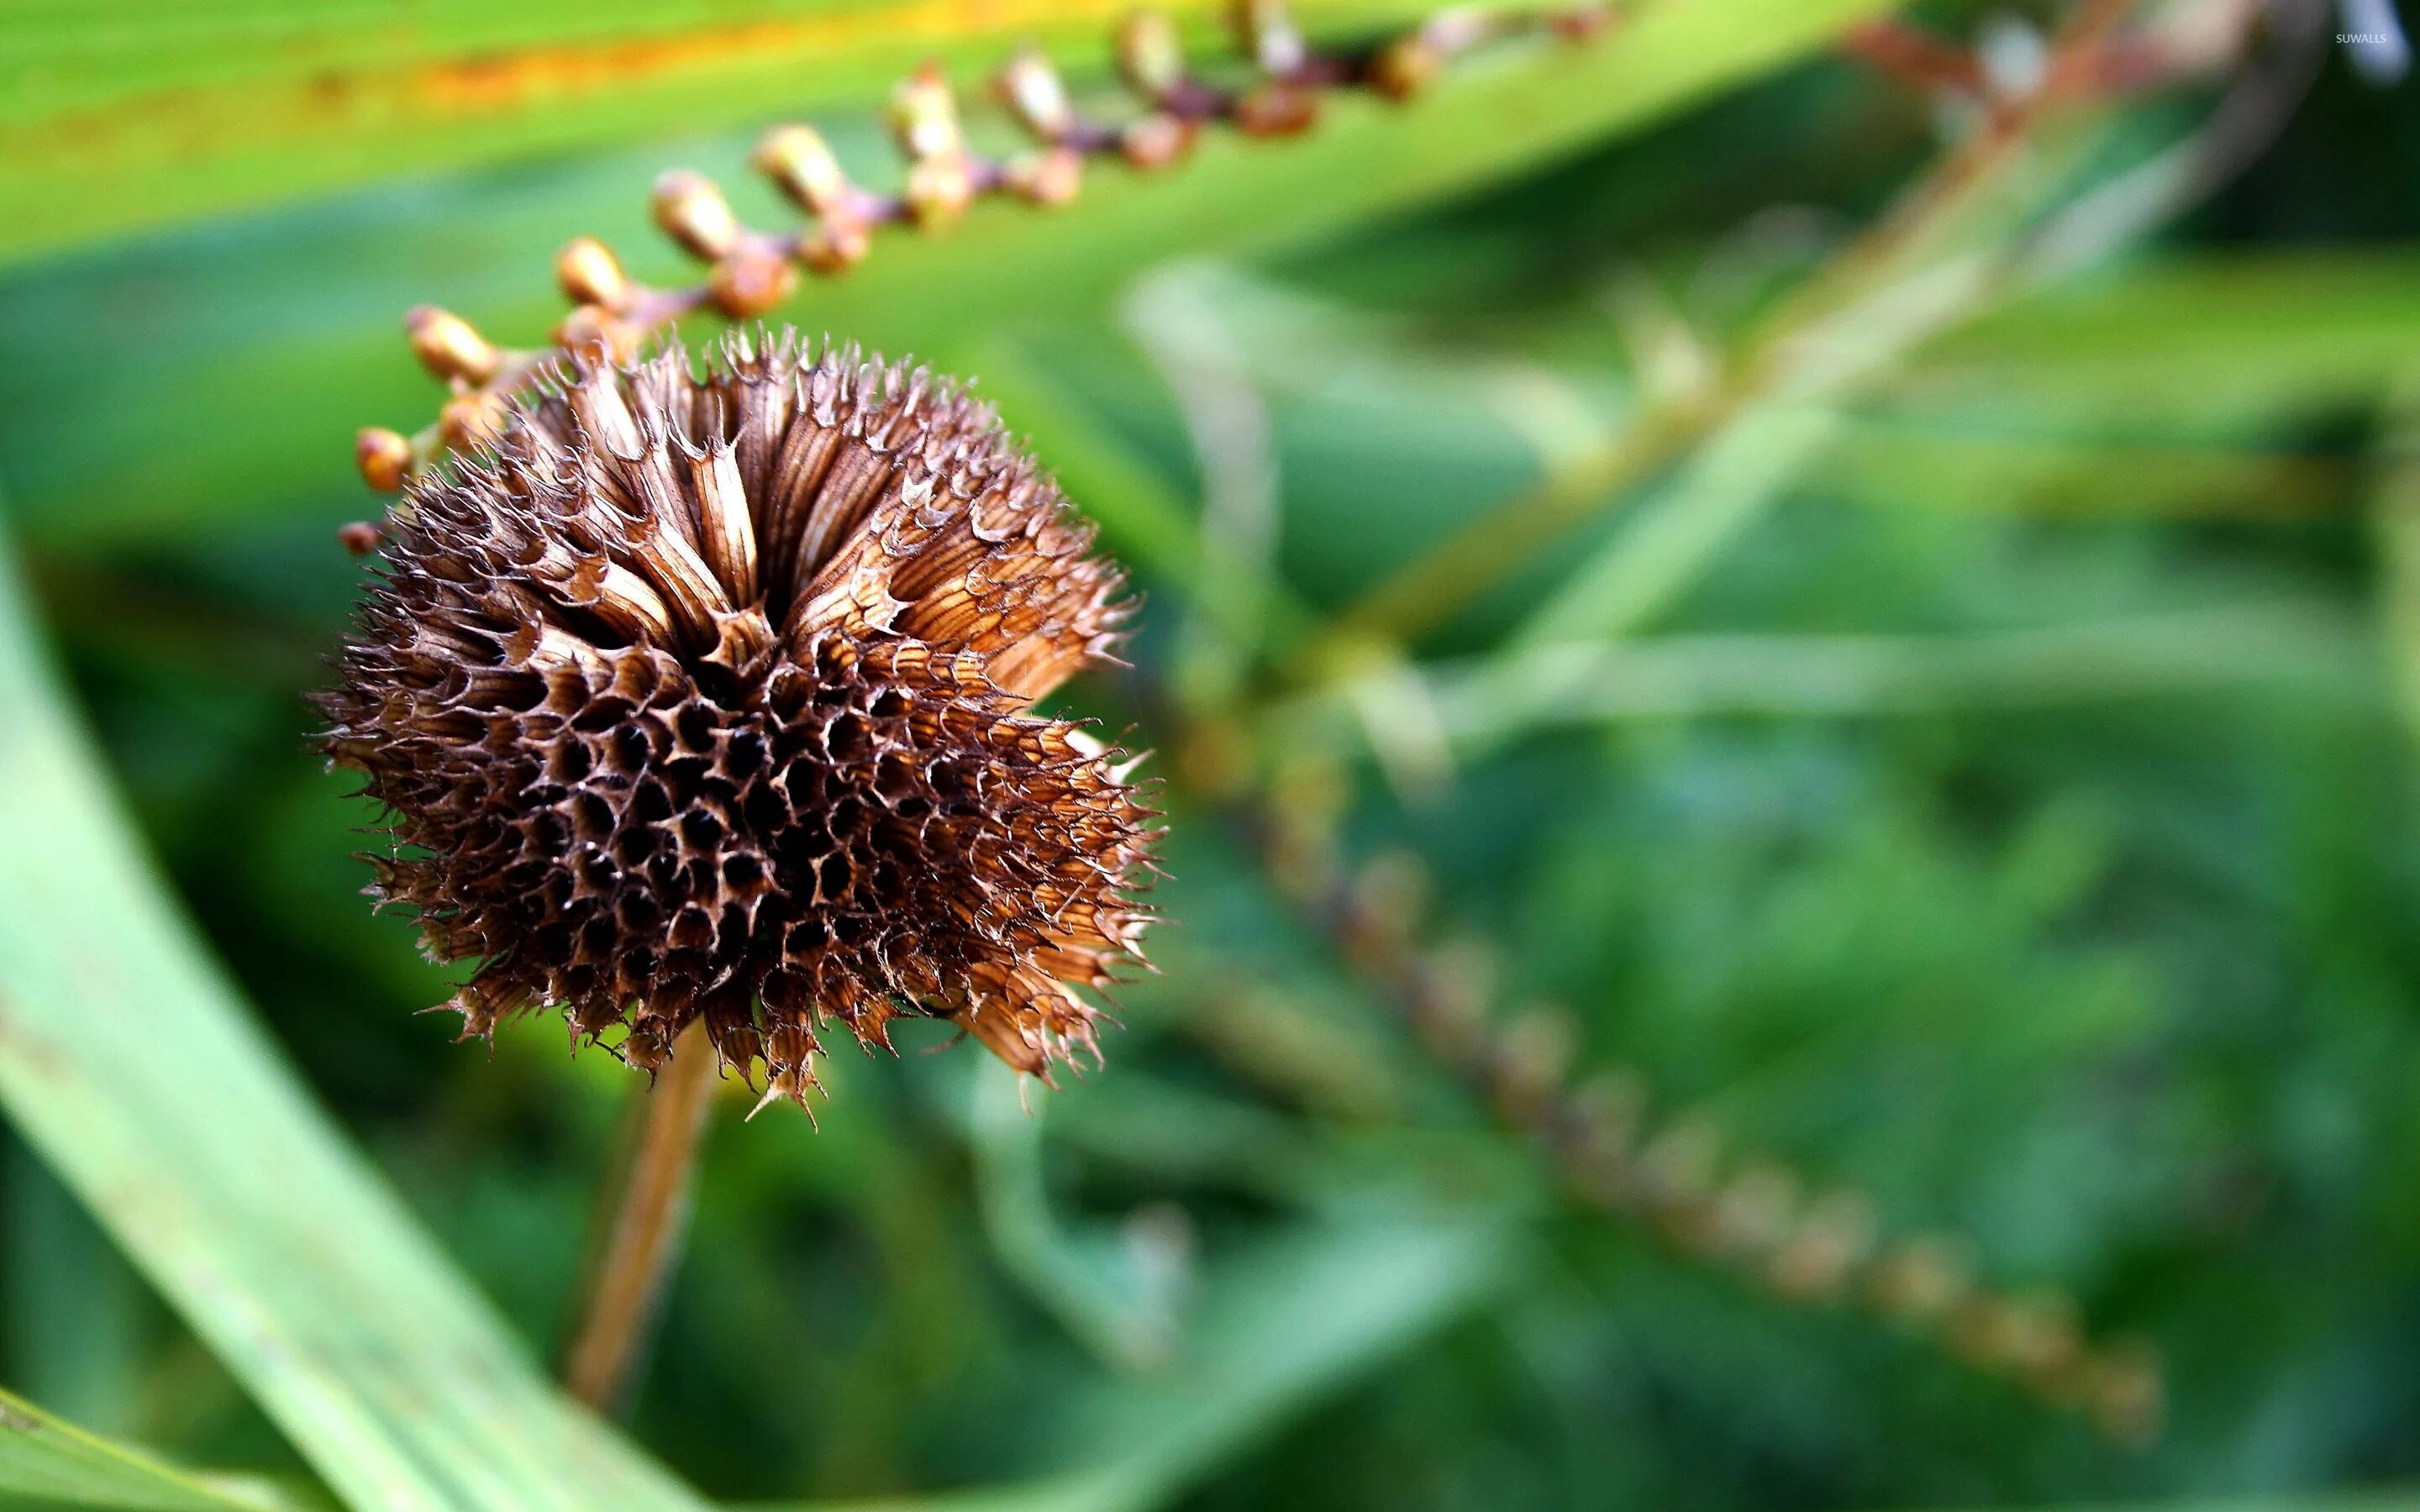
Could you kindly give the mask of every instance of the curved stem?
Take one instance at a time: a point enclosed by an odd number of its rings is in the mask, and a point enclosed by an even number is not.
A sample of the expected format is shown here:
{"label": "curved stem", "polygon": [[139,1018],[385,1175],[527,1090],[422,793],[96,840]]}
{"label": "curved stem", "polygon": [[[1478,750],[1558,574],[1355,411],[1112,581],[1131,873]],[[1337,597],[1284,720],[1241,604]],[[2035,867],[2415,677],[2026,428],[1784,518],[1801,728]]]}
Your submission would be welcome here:
{"label": "curved stem", "polygon": [[678,1036],[668,1062],[652,1084],[636,1089],[631,1111],[638,1126],[603,1196],[602,1247],[589,1273],[577,1330],[564,1358],[563,1382],[573,1396],[599,1412],[613,1412],[628,1397],[636,1365],[650,1339],[665,1288],[685,1238],[696,1157],[715,1081],[716,1057],[700,1020]]}

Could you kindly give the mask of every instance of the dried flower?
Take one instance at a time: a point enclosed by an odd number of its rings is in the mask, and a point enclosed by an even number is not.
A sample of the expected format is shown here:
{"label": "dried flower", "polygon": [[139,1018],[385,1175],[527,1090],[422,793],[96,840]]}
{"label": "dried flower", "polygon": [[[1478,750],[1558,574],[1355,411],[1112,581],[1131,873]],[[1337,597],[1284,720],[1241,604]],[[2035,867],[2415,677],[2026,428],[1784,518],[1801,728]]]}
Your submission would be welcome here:
{"label": "dried flower", "polygon": [[505,409],[493,448],[417,482],[391,520],[383,574],[342,657],[323,748],[389,809],[395,849],[380,858],[373,895],[414,913],[432,958],[483,963],[453,1001],[470,1036],[537,1006],[561,1006],[580,1040],[625,1024],[624,1058],[652,1071],[697,1018],[725,1064],[766,1063],[771,1095],[805,1099],[820,1028],[835,1019],[871,1047],[899,1011],[951,1018],[1018,1070],[1039,1075],[1094,1043],[1096,1011],[1078,995],[1135,961],[1147,913],[1129,895],[1153,830],[1112,750],[1031,705],[1081,666],[1109,656],[1127,610],[1120,575],[996,417],[952,382],[841,350],[810,351],[788,336],[726,336],[701,377],[678,345],[640,366],[618,366],[600,351],[544,374]]}

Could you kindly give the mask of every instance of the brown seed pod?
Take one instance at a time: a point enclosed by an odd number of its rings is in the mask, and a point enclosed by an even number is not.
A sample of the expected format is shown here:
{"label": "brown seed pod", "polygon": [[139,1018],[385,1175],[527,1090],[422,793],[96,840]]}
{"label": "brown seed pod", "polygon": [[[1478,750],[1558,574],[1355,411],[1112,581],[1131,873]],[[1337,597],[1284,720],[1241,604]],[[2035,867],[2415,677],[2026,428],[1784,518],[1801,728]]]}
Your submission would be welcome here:
{"label": "brown seed pod", "polygon": [[836,1020],[870,1047],[900,1011],[951,1018],[1018,1070],[1038,1075],[1094,1044],[1096,1011],[1080,995],[1136,962],[1147,914],[1130,896],[1155,830],[1110,749],[1031,706],[1078,668],[1109,656],[1128,610],[1118,570],[1091,552],[1093,533],[985,408],[948,380],[791,337],[732,334],[697,374],[678,345],[634,367],[593,356],[543,375],[506,409],[493,447],[413,484],[385,545],[385,568],[341,657],[342,685],[321,698],[331,761],[364,773],[392,826],[372,895],[414,913],[434,959],[483,963],[452,1002],[472,1036],[518,1012],[556,1005],[588,1041],[624,1024],[624,1058],[651,1071],[701,1015],[721,1059],[743,1072],[761,1058],[774,1093],[804,1101],[821,1028]]}

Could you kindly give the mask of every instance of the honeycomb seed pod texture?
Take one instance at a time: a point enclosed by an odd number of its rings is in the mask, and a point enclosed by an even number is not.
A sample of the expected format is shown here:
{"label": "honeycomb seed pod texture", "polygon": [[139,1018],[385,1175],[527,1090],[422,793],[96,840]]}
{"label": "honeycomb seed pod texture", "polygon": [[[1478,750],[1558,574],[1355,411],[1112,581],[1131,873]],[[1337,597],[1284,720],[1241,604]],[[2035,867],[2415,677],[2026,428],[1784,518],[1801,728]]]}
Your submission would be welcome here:
{"label": "honeycomb seed pod texture", "polygon": [[619,1026],[623,1058],[652,1072],[693,1021],[724,1063],[802,1103],[833,1026],[876,1047],[899,1013],[949,1018],[1019,1071],[1039,1075],[1096,1047],[1097,1011],[1083,995],[1141,962],[1135,879],[1147,870],[1154,817],[1110,751],[1076,724],[1032,713],[1035,701],[1113,649],[1130,605],[1055,485],[962,387],[921,371],[759,332],[726,336],[699,367],[676,343],[635,366],[575,358],[520,391],[491,447],[418,480],[392,512],[381,567],[323,705],[331,762],[359,771],[389,817],[372,895],[414,916],[434,960],[479,963],[453,1001],[470,1036],[527,1010],[561,1008],[577,1040],[595,1043]]}

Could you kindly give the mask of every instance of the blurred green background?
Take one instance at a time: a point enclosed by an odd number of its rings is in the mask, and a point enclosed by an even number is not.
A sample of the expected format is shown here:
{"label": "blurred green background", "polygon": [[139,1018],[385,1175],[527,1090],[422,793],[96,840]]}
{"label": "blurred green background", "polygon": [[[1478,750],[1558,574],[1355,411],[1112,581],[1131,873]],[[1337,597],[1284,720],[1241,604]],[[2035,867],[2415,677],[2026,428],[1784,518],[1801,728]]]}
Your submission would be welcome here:
{"label": "blurred green background", "polygon": [[[997,207],[801,293],[785,317],[969,372],[1060,471],[1149,594],[1133,669],[1070,690],[1169,779],[1158,977],[1122,994],[1106,1069],[1032,1104],[979,1052],[835,1061],[818,1128],[730,1088],[628,1439],[716,1502],[865,1501],[979,1488],[963,1505],[1878,1508],[2118,1503],[2310,1506],[2420,1479],[2420,151],[2411,87],[2365,78],[2315,8],[2278,7],[2248,62],[2165,89],[2046,113],[1969,181],[1977,110],[1842,55],[1840,32],[1886,6],[1666,0],[1585,49],[1508,44],[1404,108],[1343,100],[1300,143],[1206,143],[1199,162],[1152,179],[1106,168],[1064,213]],[[376,508],[348,466],[356,426],[422,424],[436,402],[396,332],[407,305],[443,303],[509,343],[547,329],[551,250],[595,232],[651,277],[679,266],[644,230],[644,185],[669,165],[711,171],[760,224],[777,214],[739,170],[752,129],[803,110],[874,179],[884,86],[927,53],[970,80],[1032,30],[1093,89],[1110,7],[357,7],[8,4],[0,20],[0,479],[21,625],[0,673],[0,1089],[22,1131],[0,1150],[0,1384],[61,1418],[188,1463],[265,1472],[260,1503],[87,1498],[133,1506],[374,1504],[308,1406],[408,1372],[370,1346],[304,1365],[229,1341],[310,1302],[377,1339],[412,1331],[302,1254],[236,1260],[160,1239],[139,1130],[178,1127],[240,1171],[267,1133],[246,1082],[163,1027],[253,1013],[369,1165],[328,1180],[384,1184],[504,1318],[501,1357],[541,1365],[560,1344],[630,1075],[541,1018],[462,1048],[407,923],[366,910],[363,804],[309,752],[306,705],[363,580],[334,532]],[[1421,1041],[1238,818],[1256,810],[1428,886],[1407,948],[1475,987],[1496,1026],[1548,1003],[1575,1038],[1571,1080],[1619,1070],[1647,1098],[1650,1159],[1861,1194],[1883,1235],[1943,1237],[1984,1282],[2164,1361],[2164,1426],[2141,1443],[1859,1298],[1798,1303],[1663,1224],[1582,1199]],[[1916,20],[2012,58],[2066,8],[1944,5]],[[182,949],[119,851],[132,838],[233,980],[141,974]],[[1422,7],[1304,6],[1315,36],[1367,38]],[[28,1034],[90,1077],[85,1103],[45,1103]],[[120,969],[120,989],[42,965],[69,939]],[[124,810],[45,764],[61,753],[116,787]],[[45,1505],[23,1446],[0,1490]],[[690,38],[658,72],[633,39]],[[2228,8],[2137,6],[2151,26]],[[387,1242],[346,1217],[348,1256]]]}

